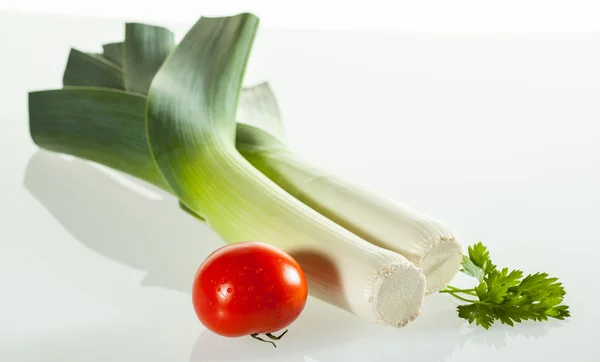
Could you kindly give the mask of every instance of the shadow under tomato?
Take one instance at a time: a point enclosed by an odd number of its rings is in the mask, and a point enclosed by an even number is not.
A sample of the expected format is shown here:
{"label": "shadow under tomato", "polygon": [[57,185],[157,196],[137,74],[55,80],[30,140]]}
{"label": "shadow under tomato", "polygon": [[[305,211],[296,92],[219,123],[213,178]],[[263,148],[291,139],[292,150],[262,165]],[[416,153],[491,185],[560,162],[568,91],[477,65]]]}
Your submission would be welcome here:
{"label": "shadow under tomato", "polygon": [[356,342],[365,338],[371,338],[375,335],[386,332],[386,328],[366,322],[348,312],[330,305],[313,297],[309,297],[305,308],[296,321],[288,327],[288,332],[281,340],[276,341],[277,347],[246,337],[232,339],[219,336],[209,331],[204,332],[197,340],[189,362],[212,361],[305,361],[304,356],[313,354],[317,354],[329,349],[338,350],[340,346]]}

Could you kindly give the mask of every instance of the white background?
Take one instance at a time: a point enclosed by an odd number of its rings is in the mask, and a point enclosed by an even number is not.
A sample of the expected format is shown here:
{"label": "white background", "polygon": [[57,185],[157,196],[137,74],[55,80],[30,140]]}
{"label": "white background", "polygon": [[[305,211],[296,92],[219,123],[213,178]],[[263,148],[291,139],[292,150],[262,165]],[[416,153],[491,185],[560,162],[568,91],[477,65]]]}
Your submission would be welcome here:
{"label": "white background", "polygon": [[[0,361],[104,361],[330,361],[565,361],[598,361],[595,345],[599,294],[595,286],[599,240],[597,222],[600,212],[600,46],[600,34],[578,32],[600,26],[577,0],[568,8],[556,2],[503,3],[503,7],[454,7],[438,2],[398,6],[396,11],[375,7],[377,2],[340,8],[329,5],[286,9],[281,5],[254,3],[265,26],[258,35],[247,75],[247,83],[270,80],[280,101],[290,142],[300,155],[453,224],[468,244],[481,240],[491,248],[495,263],[531,272],[546,271],[564,281],[573,316],[568,322],[526,323],[512,328],[499,325],[487,331],[467,325],[455,315],[456,302],[443,295],[428,296],[421,316],[406,328],[395,330],[372,325],[311,298],[304,313],[276,349],[248,339],[225,339],[205,331],[192,313],[188,288],[199,262],[222,243],[214,233],[178,209],[175,200],[156,189],[88,163],[38,151],[29,138],[27,122],[27,91],[59,87],[69,47],[98,51],[100,44],[122,38],[122,19],[144,19],[175,28],[180,37],[198,15],[237,11],[234,5],[187,4],[172,0],[167,11],[156,5],[109,2],[102,12],[97,4],[43,5],[61,15],[34,15],[15,11],[0,13],[0,97],[2,107],[0,149]],[[32,0],[2,7],[31,9]],[[350,24],[372,28],[368,33],[348,30]],[[324,20],[335,13],[344,13],[330,23]],[[467,285],[470,281],[459,276],[455,283]],[[443,30],[465,30],[469,33],[448,33]],[[353,22],[359,15],[370,23]]]}
{"label": "white background", "polygon": [[212,1],[172,0],[166,1],[114,0],[92,1],[58,0],[0,0],[0,10],[17,10],[29,12],[86,15],[109,18],[125,18],[129,20],[164,21],[195,21],[198,14],[211,15],[221,15],[245,11],[255,12],[260,17],[264,27],[307,29],[384,29],[388,31],[493,31],[563,32],[600,31],[600,4],[595,0],[505,0],[501,1],[457,0],[450,1],[442,0],[405,1],[375,0],[363,1],[315,0],[293,1],[271,0],[232,0]]}

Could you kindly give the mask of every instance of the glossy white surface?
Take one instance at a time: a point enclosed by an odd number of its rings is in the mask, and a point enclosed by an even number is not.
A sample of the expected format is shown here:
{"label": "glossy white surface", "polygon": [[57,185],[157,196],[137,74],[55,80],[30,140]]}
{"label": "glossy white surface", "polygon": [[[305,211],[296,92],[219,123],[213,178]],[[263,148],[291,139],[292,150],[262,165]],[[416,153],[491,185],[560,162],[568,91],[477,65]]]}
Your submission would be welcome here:
{"label": "glossy white surface", "polygon": [[[454,300],[444,295],[429,296],[419,319],[399,331],[369,324],[311,298],[303,314],[276,349],[248,338],[226,339],[205,331],[193,314],[188,290],[196,268],[206,255],[223,244],[211,230],[179,210],[174,199],[151,187],[88,163],[37,150],[28,134],[27,91],[59,87],[69,46],[95,51],[101,43],[120,39],[122,27],[118,21],[0,13],[2,127],[0,138],[0,361],[106,362],[197,361],[474,361],[599,361],[595,347],[599,292],[593,282],[598,274],[600,186],[600,35],[584,34],[408,34],[392,36],[337,32],[266,30],[259,33],[248,72],[248,84],[268,79],[279,97],[291,145],[308,158],[451,223],[469,244],[481,240],[490,247],[495,263],[531,272],[545,271],[562,279],[573,316],[568,322],[526,323],[512,328],[498,325],[487,331],[467,325],[456,316]],[[466,285],[470,280],[459,276],[455,283]],[[187,30],[188,22],[175,28]]]}

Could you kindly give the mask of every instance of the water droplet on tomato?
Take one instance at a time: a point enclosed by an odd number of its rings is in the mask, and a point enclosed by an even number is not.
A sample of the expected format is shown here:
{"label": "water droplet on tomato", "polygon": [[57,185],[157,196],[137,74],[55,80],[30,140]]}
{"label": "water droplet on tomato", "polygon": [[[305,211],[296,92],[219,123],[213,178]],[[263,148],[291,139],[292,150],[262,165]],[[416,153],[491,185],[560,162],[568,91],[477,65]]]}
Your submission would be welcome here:
{"label": "water droplet on tomato", "polygon": [[254,290],[254,286],[250,286],[247,288],[248,292],[252,292]]}
{"label": "water droplet on tomato", "polygon": [[221,283],[224,284],[228,281],[227,280],[224,276],[221,280]]}
{"label": "water droplet on tomato", "polygon": [[241,271],[238,273],[238,277],[239,275],[240,277],[244,275],[244,273],[245,272]]}
{"label": "water droplet on tomato", "polygon": [[209,305],[212,305],[210,306],[214,305],[214,301],[212,300],[210,300],[209,303]]}
{"label": "water droplet on tomato", "polygon": [[256,275],[257,274],[261,273],[263,269],[262,268],[258,268],[256,271]]}
{"label": "water droplet on tomato", "polygon": [[248,270],[249,268],[246,264],[243,268],[244,270]]}
{"label": "water droplet on tomato", "polygon": [[220,287],[216,287],[216,292],[220,292],[221,290],[221,288]]}
{"label": "water droplet on tomato", "polygon": [[231,288],[227,288],[227,292],[230,293],[232,293],[233,289]]}
{"label": "water droplet on tomato", "polygon": [[273,291],[274,287],[275,286],[271,285],[269,286],[265,289],[269,292]]}
{"label": "water droplet on tomato", "polygon": [[243,296],[242,299],[242,300],[247,301],[248,299],[248,297],[247,296]]}

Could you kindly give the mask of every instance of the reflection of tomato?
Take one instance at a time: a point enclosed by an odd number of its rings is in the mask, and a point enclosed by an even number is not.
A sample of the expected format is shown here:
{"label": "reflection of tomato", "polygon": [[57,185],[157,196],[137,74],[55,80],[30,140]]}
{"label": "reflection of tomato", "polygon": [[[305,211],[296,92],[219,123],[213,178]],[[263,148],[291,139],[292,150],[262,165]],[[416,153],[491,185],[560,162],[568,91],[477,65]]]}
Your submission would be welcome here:
{"label": "reflection of tomato", "polygon": [[199,268],[194,280],[192,298],[195,312],[204,326],[215,333],[229,337],[236,337],[258,333],[271,333],[285,328],[295,320],[304,308],[307,297],[307,285],[304,274],[300,266],[291,256],[272,246],[257,242],[241,242],[222,247],[209,255]]}

